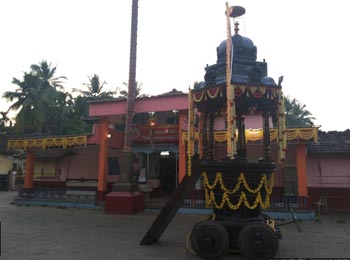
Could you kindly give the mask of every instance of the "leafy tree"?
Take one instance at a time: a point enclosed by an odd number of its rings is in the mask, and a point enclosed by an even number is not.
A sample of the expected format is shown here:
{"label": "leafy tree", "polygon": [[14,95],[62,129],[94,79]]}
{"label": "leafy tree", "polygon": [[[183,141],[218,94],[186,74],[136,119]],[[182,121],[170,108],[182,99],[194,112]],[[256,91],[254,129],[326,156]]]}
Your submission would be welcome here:
{"label": "leafy tree", "polygon": [[71,131],[71,125],[77,123],[71,116],[74,105],[74,101],[71,94],[67,92],[59,91],[57,95],[55,104],[50,108],[51,113],[46,114],[45,123],[45,127],[50,130],[47,132],[57,135],[62,135],[75,134],[75,132]]}
{"label": "leafy tree", "polygon": [[82,96],[78,96],[72,100],[71,105],[67,106],[67,111],[68,117],[65,117],[65,121],[63,121],[64,126],[64,134],[80,134],[91,133],[92,129],[92,123],[85,120],[88,116],[88,110],[89,106],[86,99]]}
{"label": "leafy tree", "polygon": [[292,99],[288,96],[286,96],[285,99],[286,122],[287,127],[309,127],[314,126],[313,120],[315,119],[312,115],[312,113],[306,109],[306,105],[300,102],[294,98],[295,99]]}
{"label": "leafy tree", "polygon": [[7,115],[8,111],[4,112],[0,112],[1,117],[0,120],[0,152],[4,153],[5,151],[6,153],[6,140],[5,142],[7,131],[7,124],[9,124],[12,126],[11,120],[9,119]]}

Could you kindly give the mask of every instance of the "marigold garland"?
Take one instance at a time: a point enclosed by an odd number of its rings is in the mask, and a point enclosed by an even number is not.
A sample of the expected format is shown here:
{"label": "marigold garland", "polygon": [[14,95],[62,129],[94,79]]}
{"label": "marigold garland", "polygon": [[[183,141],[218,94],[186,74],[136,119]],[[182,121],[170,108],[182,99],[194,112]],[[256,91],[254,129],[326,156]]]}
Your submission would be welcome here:
{"label": "marigold garland", "polygon": [[187,151],[188,157],[187,172],[188,176],[191,176],[192,164],[192,157],[194,153],[194,110],[193,95],[191,90],[189,90],[189,95],[188,93],[189,98],[189,102],[188,119],[188,134]]}
{"label": "marigold garland", "polygon": [[[285,108],[284,97],[282,91],[279,91],[278,112],[278,123],[277,132],[278,152],[278,157],[280,161],[284,160],[286,156],[287,141],[286,130],[286,121]],[[297,131],[295,131],[295,134],[297,134]]]}
{"label": "marigold garland", "polygon": [[193,100],[198,103],[199,101],[200,103],[203,99],[205,95],[205,93],[203,90],[202,92],[198,92],[194,94],[193,95]]}
{"label": "marigold garland", "polygon": [[[206,205],[208,207],[213,206],[218,209],[222,209],[226,205],[232,210],[237,210],[242,204],[249,209],[255,209],[258,205],[263,209],[269,208],[270,204],[270,196],[272,192],[273,186],[273,174],[270,180],[268,180],[267,175],[263,174],[259,184],[254,190],[249,186],[243,173],[241,173],[235,186],[232,190],[227,189],[224,184],[221,173],[217,171],[214,183],[210,186],[206,171],[202,173],[205,191]],[[241,193],[238,201],[235,205],[230,201],[229,195],[233,194],[239,191],[242,185],[248,192],[252,194],[256,194],[255,202],[251,205],[248,200],[245,192],[241,191]],[[218,184],[220,185],[220,188],[223,192],[222,199],[220,203],[215,200],[215,196],[214,191]],[[266,194],[264,202],[261,196],[261,191],[264,186]]]}
{"label": "marigold garland", "polygon": [[[219,87],[215,87],[217,88],[209,89],[208,88],[207,93],[210,99],[214,99],[218,97],[221,93],[221,88]],[[210,92],[213,91],[213,93]]]}

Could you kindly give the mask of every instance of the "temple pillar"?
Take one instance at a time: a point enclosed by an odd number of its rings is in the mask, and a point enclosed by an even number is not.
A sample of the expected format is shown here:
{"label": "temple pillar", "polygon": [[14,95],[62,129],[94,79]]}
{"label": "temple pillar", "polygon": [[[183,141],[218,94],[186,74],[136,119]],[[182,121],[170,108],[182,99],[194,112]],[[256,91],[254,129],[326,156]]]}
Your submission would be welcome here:
{"label": "temple pillar", "polygon": [[263,156],[266,162],[267,161],[271,161],[271,154],[270,137],[270,128],[269,123],[270,115],[269,111],[265,111],[263,114]]}
{"label": "temple pillar", "polygon": [[215,143],[214,136],[214,121],[215,115],[214,113],[210,113],[209,116],[209,129],[208,146],[208,160],[213,160],[214,158],[214,141]]}
{"label": "temple pillar", "polygon": [[200,129],[199,133],[201,133],[201,136],[199,136],[201,144],[201,148],[203,150],[198,152],[201,154],[202,154],[201,159],[207,160],[208,158],[208,128],[208,114],[203,112],[201,113],[200,114]]}
{"label": "temple pillar", "polygon": [[237,115],[237,122],[238,133],[237,152],[237,157],[239,158],[246,159],[246,154],[247,156],[246,149],[246,141],[245,130],[244,117],[241,115]]}
{"label": "temple pillar", "polygon": [[97,197],[97,201],[103,201],[105,200],[106,190],[106,178],[107,168],[108,146],[108,122],[106,119],[102,119],[99,125],[99,144],[100,142],[99,151],[99,155],[98,176],[98,184]]}
{"label": "temple pillar", "polygon": [[24,188],[28,188],[29,189],[33,188],[33,183],[34,167],[34,163],[35,159],[33,151],[27,150],[26,153],[26,160],[25,173]]}
{"label": "temple pillar", "polygon": [[307,185],[307,180],[306,161],[306,145],[304,144],[298,144],[296,148],[296,156],[298,183],[298,195],[301,196],[308,196]]}
{"label": "temple pillar", "polygon": [[178,182],[180,183],[186,174],[186,145],[182,137],[182,133],[184,126],[183,127],[184,122],[187,122],[187,112],[186,110],[182,110],[180,111],[179,112],[179,144],[178,142],[179,150],[179,174],[179,178]]}

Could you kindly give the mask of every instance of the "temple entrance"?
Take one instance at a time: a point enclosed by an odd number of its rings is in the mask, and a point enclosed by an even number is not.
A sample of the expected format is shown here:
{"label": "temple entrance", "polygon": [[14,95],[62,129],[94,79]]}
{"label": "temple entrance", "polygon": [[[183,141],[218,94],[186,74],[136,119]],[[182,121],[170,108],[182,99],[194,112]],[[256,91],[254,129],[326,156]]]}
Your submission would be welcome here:
{"label": "temple entrance", "polygon": [[177,173],[178,169],[178,162],[176,157],[175,154],[171,153],[165,157],[166,156],[161,156],[159,160],[159,168],[160,190],[160,195],[170,195],[175,188],[177,187],[178,175]]}

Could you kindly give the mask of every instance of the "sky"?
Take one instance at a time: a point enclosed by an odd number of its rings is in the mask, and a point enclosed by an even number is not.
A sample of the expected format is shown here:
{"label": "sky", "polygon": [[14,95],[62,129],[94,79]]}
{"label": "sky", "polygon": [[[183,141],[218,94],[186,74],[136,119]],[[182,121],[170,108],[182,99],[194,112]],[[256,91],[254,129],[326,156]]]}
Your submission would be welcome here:
{"label": "sky", "polygon": [[[349,32],[350,18],[347,1],[339,0],[330,1],[326,0],[263,0],[228,1],[224,0],[139,0],[139,8],[136,80],[142,83],[142,94],[156,95],[176,89],[185,92],[197,81],[204,81],[205,67],[216,63],[216,48],[226,37],[226,19],[225,15],[226,1],[231,5],[240,5],[246,9],[246,14],[236,20],[240,23],[240,34],[251,39],[257,47],[257,61],[265,59],[268,64],[268,75],[278,82],[278,77],[283,76],[282,88],[285,94],[302,102],[317,120],[313,121],[324,131],[342,131],[350,128],[350,121],[347,115],[350,92],[349,79],[350,41]],[[73,88],[85,89],[83,83],[88,83],[88,76],[98,74],[101,80],[107,82],[106,90],[123,89],[123,82],[128,82],[131,16],[131,8],[132,0],[1,0],[0,5],[0,96],[5,91],[14,91],[17,87],[11,83],[13,77],[22,79],[24,72],[28,72],[31,64],[37,64],[44,59],[57,67],[56,76],[64,76],[68,78],[64,85],[67,91]],[[1,98],[0,111],[6,110],[11,105]]]}

